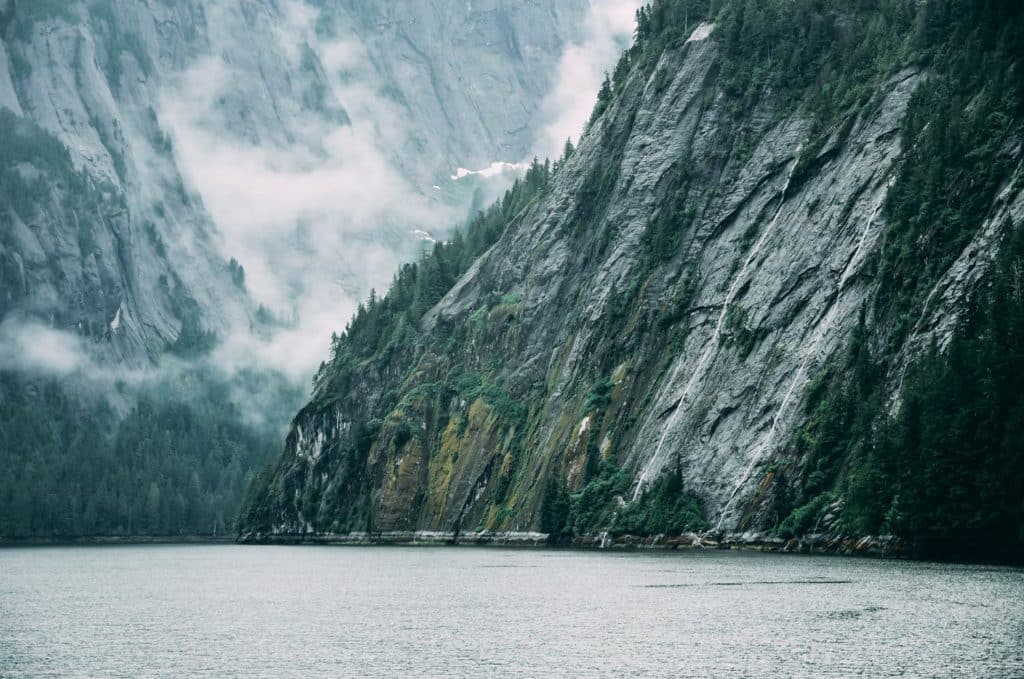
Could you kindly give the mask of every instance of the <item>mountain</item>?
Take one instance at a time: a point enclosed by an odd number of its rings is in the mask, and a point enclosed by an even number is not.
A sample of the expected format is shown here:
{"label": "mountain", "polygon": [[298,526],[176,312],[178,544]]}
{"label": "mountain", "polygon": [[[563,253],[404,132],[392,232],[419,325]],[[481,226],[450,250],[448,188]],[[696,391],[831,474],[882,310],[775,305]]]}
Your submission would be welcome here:
{"label": "mountain", "polygon": [[441,540],[594,542],[681,544],[696,538],[781,548],[980,550],[987,556],[1021,553],[1024,471],[1020,450],[1022,392],[1020,262],[1023,203],[1024,19],[1017,3],[790,0],[659,0],[638,15],[637,38],[604,86],[585,135],[555,163],[536,163],[513,189],[458,236],[403,268],[388,294],[360,308],[316,379],[312,400],[295,416],[281,460],[253,485],[241,521],[241,540]]}
{"label": "mountain", "polygon": [[[580,40],[589,2],[518,3],[433,0],[417,3],[278,0],[3,0],[0,4],[0,355],[0,446],[5,468],[0,480],[0,536],[147,532],[222,531],[230,522],[246,477],[263,462],[304,393],[332,331],[373,287],[384,288],[396,268],[512,180],[507,172],[473,173],[499,161],[517,164],[529,155],[547,114],[543,108],[562,50]],[[189,505],[216,507],[199,518],[180,519]]]}

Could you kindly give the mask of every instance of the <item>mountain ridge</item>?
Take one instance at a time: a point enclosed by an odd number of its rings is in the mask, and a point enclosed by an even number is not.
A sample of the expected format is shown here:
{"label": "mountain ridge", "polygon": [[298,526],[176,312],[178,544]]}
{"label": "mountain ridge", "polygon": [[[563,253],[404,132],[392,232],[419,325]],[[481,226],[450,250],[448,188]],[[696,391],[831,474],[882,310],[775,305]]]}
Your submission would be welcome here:
{"label": "mountain ridge", "polygon": [[[908,294],[890,292],[878,282],[906,269],[893,258],[894,220],[917,150],[903,145],[923,99],[949,78],[941,60],[879,70],[870,88],[854,86],[843,109],[826,100],[799,104],[800,91],[767,86],[775,75],[742,70],[747,55],[734,39],[750,27],[734,14],[754,11],[749,3],[726,3],[714,24],[682,21],[701,16],[701,3],[661,2],[639,15],[638,41],[607,84],[584,139],[553,166],[532,168],[541,186],[521,212],[507,213],[500,237],[460,272],[428,311],[405,313],[398,297],[357,315],[317,385],[312,402],[297,416],[280,462],[255,486],[240,523],[242,540],[319,539],[348,533],[538,531],[558,539],[583,539],[602,531],[676,534],[700,528],[718,533],[800,534],[836,530],[852,468],[860,469],[859,440],[829,460],[820,428],[830,421],[817,394],[847,391],[847,355],[856,338],[870,334],[870,352],[894,345],[878,369],[889,386],[866,392],[865,401],[898,399],[902,374],[933,344],[949,344],[960,314],[997,257],[1002,239],[1021,218],[1019,125],[998,154],[1000,173],[984,217],[957,236],[957,251],[934,254],[925,282],[906,272]],[[913,285],[945,300],[937,309],[927,300],[919,321],[892,323]],[[895,15],[893,26],[872,26],[859,40],[929,19],[927,7],[917,19]],[[796,31],[783,2],[765,31]],[[369,343],[357,323],[379,324]],[[521,184],[504,202],[517,203],[527,192]],[[436,267],[448,264],[443,250],[435,250]],[[831,14],[837,32],[850,24]]]}
{"label": "mountain ridge", "polygon": [[[282,0],[4,0],[0,5],[0,405],[0,536],[17,538],[222,533],[230,526],[244,487],[301,403],[331,331],[371,288],[385,285],[392,271],[512,179],[503,175],[451,178],[458,167],[525,158],[546,118],[545,97],[558,85],[552,65],[582,36],[579,26],[589,2],[505,4],[434,0],[413,3]],[[385,14],[400,26],[379,31],[374,20]],[[500,35],[517,36],[518,49],[509,53]]]}

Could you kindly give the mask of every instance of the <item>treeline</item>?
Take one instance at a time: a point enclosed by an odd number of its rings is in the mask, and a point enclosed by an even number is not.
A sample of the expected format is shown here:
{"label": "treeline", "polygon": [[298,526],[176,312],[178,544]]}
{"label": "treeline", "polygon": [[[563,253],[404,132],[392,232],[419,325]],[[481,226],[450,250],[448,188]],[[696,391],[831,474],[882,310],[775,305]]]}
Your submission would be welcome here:
{"label": "treeline", "polygon": [[261,468],[277,450],[278,433],[248,427],[224,386],[210,385],[187,399],[171,397],[164,390],[143,395],[123,420],[101,397],[92,402],[68,395],[55,381],[29,381],[4,373],[0,377],[0,537],[29,537],[223,535],[233,531],[235,514],[255,469]]}
{"label": "treeline", "polygon": [[[464,230],[457,230],[449,242],[437,242],[418,261],[403,265],[396,274],[387,295],[379,297],[373,292],[366,304],[361,304],[341,335],[332,335],[331,360],[321,365],[315,381],[334,385],[319,393],[344,392],[343,377],[353,363],[394,349],[399,345],[419,342],[418,323],[425,313],[441,300],[473,262],[498,240],[508,225],[540,194],[547,189],[554,171],[550,162],[535,159],[522,179],[518,179],[502,198],[472,220]],[[567,146],[566,154],[573,152],[571,146]]]}
{"label": "treeline", "polygon": [[0,106],[0,189],[6,210],[0,211],[0,235],[9,237],[11,210],[23,219],[28,220],[33,217],[40,204],[51,201],[54,187],[80,198],[89,206],[96,205],[96,199],[91,197],[85,177],[75,169],[67,149],[59,140],[32,121],[18,116],[7,108]]}
{"label": "treeline", "polygon": [[[972,73],[976,79],[987,67],[1003,71],[1017,62],[1021,46],[1018,24],[1023,7],[1017,0],[845,0],[656,0],[637,12],[636,41],[622,56],[611,81],[614,86],[623,81],[633,66],[652,70],[665,49],[681,46],[701,21],[714,23],[715,41],[721,50],[718,83],[731,98],[733,111],[740,116],[766,95],[785,105],[800,105],[823,126],[870,103],[882,82],[906,66]],[[1017,76],[1006,81],[1007,88],[1019,94],[1024,78]],[[984,53],[992,57],[985,62],[979,60]]]}
{"label": "treeline", "polygon": [[928,553],[984,554],[991,557],[1024,558],[1024,326],[1024,225],[1018,225],[1007,237],[995,269],[959,321],[959,325],[947,350],[941,353],[934,347],[906,378],[898,414],[873,431],[866,431],[867,450],[851,475],[844,517],[852,531],[864,534],[893,533],[914,537]]}
{"label": "treeline", "polygon": [[853,535],[896,534],[911,539],[924,556],[1022,560],[1024,554],[1024,347],[1024,225],[1009,226],[995,266],[960,318],[952,339],[943,353],[935,346],[906,374],[898,412],[890,416],[886,385],[886,362],[869,345],[863,314],[845,361],[819,376],[808,393],[806,425],[795,436],[795,452],[807,458],[807,468],[799,496],[782,510],[781,535],[790,536],[814,530],[824,511],[842,497],[841,529]]}
{"label": "treeline", "polygon": [[1024,3],[995,0],[987,2],[946,2],[924,3],[916,17],[915,52],[928,69],[929,79],[917,88],[901,127],[903,146],[907,150],[901,171],[888,194],[884,208],[887,230],[877,267],[878,293],[874,301],[875,314],[893,328],[889,336],[890,351],[896,351],[918,317],[933,282],[956,259],[986,219],[999,189],[1014,169],[1006,150],[1013,135],[1020,133],[1024,102]]}
{"label": "treeline", "polygon": [[709,528],[695,497],[684,490],[682,476],[678,468],[657,478],[639,499],[620,506],[619,499],[627,497],[634,481],[627,470],[616,466],[615,460],[608,459],[600,463],[598,470],[579,492],[570,493],[566,490],[562,476],[556,473],[549,478],[542,501],[540,523],[541,531],[547,533],[552,544],[568,543],[574,537],[597,534],[606,531],[611,535],[629,535],[645,537],[655,535],[678,535],[685,532],[701,532]]}
{"label": "treeline", "polygon": [[[937,0],[923,4],[872,3],[903,12],[900,25],[910,25],[895,66],[913,64],[929,73],[911,100],[901,131],[906,156],[884,205],[886,232],[879,252],[868,268],[876,283],[870,306],[864,309],[847,357],[819,376],[808,391],[806,422],[793,439],[796,453],[807,461],[796,497],[781,500],[779,532],[788,536],[811,530],[837,499],[844,498],[843,529],[855,534],[892,533],[913,539],[926,555],[968,554],[988,558],[1020,558],[1024,551],[1020,433],[1020,307],[1021,225],[1003,225],[1009,234],[985,286],[971,303],[951,345],[944,353],[934,349],[912,370],[899,397],[903,405],[897,418],[890,418],[886,378],[916,321],[926,312],[928,293],[989,217],[996,195],[1013,176],[1013,162],[1006,152],[1024,114],[1024,5],[1012,1],[964,2]],[[872,23],[888,20],[884,11]]]}

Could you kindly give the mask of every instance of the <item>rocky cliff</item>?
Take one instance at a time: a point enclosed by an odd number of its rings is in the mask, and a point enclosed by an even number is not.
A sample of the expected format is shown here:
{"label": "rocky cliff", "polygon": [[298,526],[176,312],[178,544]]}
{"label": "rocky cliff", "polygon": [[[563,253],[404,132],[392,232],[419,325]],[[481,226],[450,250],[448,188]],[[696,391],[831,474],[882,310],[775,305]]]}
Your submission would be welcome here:
{"label": "rocky cliff", "polygon": [[[501,234],[423,314],[403,312],[402,280],[377,312],[356,318],[316,386],[313,401],[296,416],[279,464],[255,488],[243,520],[243,539],[283,539],[440,531],[447,535],[480,531],[596,534],[677,483],[704,515],[689,524],[730,533],[777,528],[815,469],[798,435],[809,427],[816,392],[842,379],[851,342],[862,339],[884,354],[884,399],[896,409],[903,373],[930,346],[948,343],[959,313],[996,256],[1000,236],[1024,217],[1019,126],[1007,125],[993,154],[1005,170],[983,195],[984,212],[945,259],[931,257],[919,239],[916,286],[923,300],[896,318],[888,305],[893,268],[893,187],[905,192],[915,153],[911,104],[935,74],[926,60],[906,60],[879,71],[858,104],[821,116],[809,103],[794,103],[771,76],[737,100],[735,81],[771,61],[737,62],[742,34],[734,2],[700,26],[680,9],[667,39],[643,38],[652,28],[640,25],[640,42],[623,59],[578,148],[522,184],[495,209],[504,216]],[[674,8],[701,3],[660,2],[651,23]],[[837,36],[851,26],[838,10]],[[370,341],[364,327],[382,318]],[[428,256],[418,274],[422,279],[433,264]]]}

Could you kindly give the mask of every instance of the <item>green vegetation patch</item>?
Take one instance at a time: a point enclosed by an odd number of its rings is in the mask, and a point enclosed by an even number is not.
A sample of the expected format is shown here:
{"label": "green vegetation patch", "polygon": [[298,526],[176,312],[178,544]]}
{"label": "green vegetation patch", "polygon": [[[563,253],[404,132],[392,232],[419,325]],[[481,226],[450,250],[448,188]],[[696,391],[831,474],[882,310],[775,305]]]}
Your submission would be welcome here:
{"label": "green vegetation patch", "polygon": [[664,534],[669,535],[676,535],[686,532],[697,532],[707,530],[709,526],[703,517],[699,505],[694,497],[683,490],[682,479],[678,473],[668,473],[656,480],[639,499],[623,507],[616,516],[610,528],[612,533],[644,536]]}

